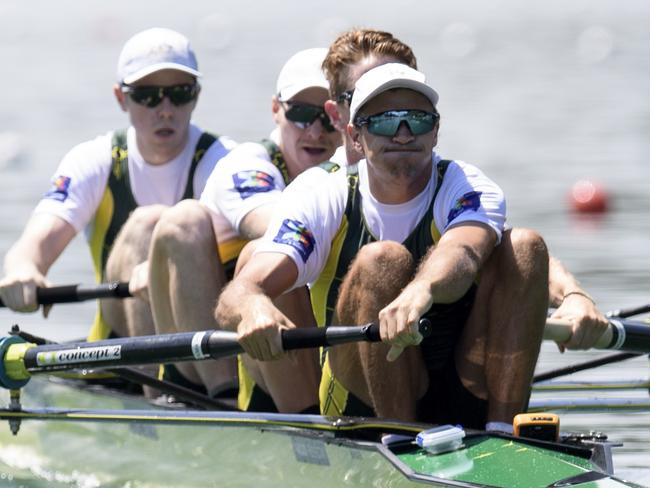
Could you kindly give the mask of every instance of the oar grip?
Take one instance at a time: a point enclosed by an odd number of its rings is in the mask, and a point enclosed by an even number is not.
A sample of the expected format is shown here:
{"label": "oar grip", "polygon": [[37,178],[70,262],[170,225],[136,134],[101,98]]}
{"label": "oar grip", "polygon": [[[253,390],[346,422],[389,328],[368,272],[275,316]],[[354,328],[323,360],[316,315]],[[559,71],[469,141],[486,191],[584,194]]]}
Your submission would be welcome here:
{"label": "oar grip", "polygon": [[[367,329],[365,333],[368,341],[373,342],[379,342],[381,341],[379,324],[373,323],[363,327]],[[429,319],[425,318],[421,318],[418,323],[418,332],[425,338],[429,337],[432,332],[432,325]]]}
{"label": "oar grip", "polygon": [[62,303],[79,301],[81,300],[77,294],[77,289],[78,285],[63,285],[65,286],[60,286],[44,288],[38,288],[36,292],[37,296],[37,302],[40,304],[45,305],[57,303]]}
{"label": "oar grip", "polygon": [[[342,326],[316,327],[289,329],[282,331],[282,342],[284,350],[317,347],[324,347],[353,342],[365,341],[370,342],[381,342],[379,325],[374,323],[363,326]],[[418,330],[423,337],[428,337],[431,333],[431,322],[427,319],[420,319],[418,326]]]}
{"label": "oar grip", "polygon": [[[47,305],[61,303],[71,303],[93,299],[110,298],[126,298],[132,296],[129,290],[129,282],[113,282],[111,283],[102,283],[95,285],[66,285],[50,287],[39,287],[36,291],[37,303],[41,305]],[[5,307],[4,303],[0,299],[0,307]]]}
{"label": "oar grip", "polygon": [[284,350],[289,350],[303,348],[321,347],[327,345],[327,329],[323,327],[310,327],[308,328],[300,328],[283,330],[281,334],[282,336],[282,344]]}

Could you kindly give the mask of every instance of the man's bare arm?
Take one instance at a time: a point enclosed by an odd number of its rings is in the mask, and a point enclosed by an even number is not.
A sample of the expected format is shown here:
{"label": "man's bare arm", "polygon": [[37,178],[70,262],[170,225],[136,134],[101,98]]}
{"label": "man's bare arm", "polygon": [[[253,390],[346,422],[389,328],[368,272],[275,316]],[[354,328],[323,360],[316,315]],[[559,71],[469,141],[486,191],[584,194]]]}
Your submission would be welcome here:
{"label": "man's bare arm", "polygon": [[422,339],[415,331],[419,320],[431,307],[434,303],[452,303],[462,297],[470,287],[475,278],[496,244],[496,235],[493,230],[482,224],[468,224],[455,227],[447,231],[436,245],[423,260],[414,278],[404,289],[396,299],[379,312],[381,336],[395,346],[389,354],[389,360],[394,360],[401,352],[401,348],[418,343]]}
{"label": "man's bare arm", "polygon": [[593,299],[580,285],[578,281],[562,264],[559,260],[551,256],[549,260],[549,305],[558,309],[552,314],[552,318],[569,319],[573,324],[573,336],[565,343],[559,344],[560,350],[569,349],[589,349],[594,345],[607,327],[607,319],[597,308]]}
{"label": "man's bare arm", "polygon": [[5,276],[0,282],[0,296],[8,307],[14,310],[24,312],[35,311],[38,307],[36,300],[36,288],[47,286],[46,275],[51,266],[74,237],[76,232],[73,226],[59,217],[49,214],[36,214],[30,218],[21,236],[6,254],[4,262]]}
{"label": "man's bare arm", "polygon": [[240,342],[248,354],[255,359],[266,360],[277,358],[282,352],[280,337],[280,330],[286,328],[295,328],[294,324],[274,305],[272,300],[292,287],[297,277],[297,269],[293,261],[285,255],[276,253],[258,253],[251,258],[236,277],[221,293],[215,312],[215,317],[220,327],[237,331]]}
{"label": "man's bare arm", "polygon": [[239,230],[240,235],[247,239],[256,239],[262,236],[265,232],[274,210],[276,206],[275,204],[267,204],[256,208],[247,213],[240,223]]}

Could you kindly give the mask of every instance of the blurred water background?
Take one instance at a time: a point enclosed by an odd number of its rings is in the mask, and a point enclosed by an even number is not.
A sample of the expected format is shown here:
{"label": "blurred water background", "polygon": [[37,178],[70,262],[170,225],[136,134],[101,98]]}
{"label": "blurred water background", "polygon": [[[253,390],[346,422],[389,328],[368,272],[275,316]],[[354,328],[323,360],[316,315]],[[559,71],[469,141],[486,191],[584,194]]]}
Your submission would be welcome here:
{"label": "blurred water background", "polygon": [[[153,26],[170,27],[186,34],[194,45],[205,78],[195,121],[205,128],[241,141],[260,139],[271,130],[270,101],[278,71],[288,56],[303,48],[329,45],[339,32],[356,25],[389,30],[414,48],[419,65],[439,91],[442,122],[439,150],[444,157],[461,159],[477,164],[506,190],[510,224],[535,228],[544,235],[552,253],[574,272],[604,310],[644,304],[650,300],[650,198],[648,194],[650,135],[650,3],[643,0],[550,0],[539,2],[457,0],[382,2],[368,0],[316,2],[238,0],[177,2],[169,1],[88,1],[1,0],[0,9],[0,250],[2,255],[18,237],[37,200],[45,192],[60,158],[75,144],[128,123],[111,94],[118,54],[123,43],[135,32]],[[650,413],[610,413],[594,415],[571,414],[563,417],[563,425],[605,430],[612,440],[626,443],[614,456],[617,475],[650,485]],[[60,340],[83,336],[92,320],[94,304],[56,306],[46,322],[39,314],[19,315],[0,310],[0,321],[6,329],[15,322],[31,332]],[[600,217],[586,217],[570,213],[567,196],[572,184],[584,177],[601,183],[610,194],[611,210]],[[83,237],[77,237],[48,275],[53,283],[92,283],[91,261]],[[640,379],[649,377],[647,356],[623,364],[582,374],[580,378]],[[596,352],[558,354],[552,344],[544,344],[539,372],[601,354]]]}

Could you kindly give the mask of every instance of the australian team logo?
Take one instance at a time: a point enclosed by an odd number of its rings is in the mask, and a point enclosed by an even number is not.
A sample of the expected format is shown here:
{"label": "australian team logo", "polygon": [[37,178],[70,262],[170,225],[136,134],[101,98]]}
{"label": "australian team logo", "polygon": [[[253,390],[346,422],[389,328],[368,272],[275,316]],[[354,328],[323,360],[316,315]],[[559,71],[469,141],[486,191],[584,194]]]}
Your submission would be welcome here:
{"label": "australian team logo", "polygon": [[312,232],[302,223],[296,220],[285,219],[273,241],[277,243],[286,244],[292,246],[300,255],[305,263],[313,251],[315,244],[315,240]]}
{"label": "australian team logo", "polygon": [[52,181],[52,187],[45,193],[44,197],[60,201],[62,202],[66,200],[68,196],[68,191],[71,180],[69,176],[57,175]]}
{"label": "australian team logo", "polygon": [[238,172],[232,176],[235,190],[239,193],[242,199],[245,199],[259,193],[272,191],[275,187],[273,176],[261,171],[255,170],[244,171]]}
{"label": "australian team logo", "polygon": [[465,194],[460,198],[456,202],[454,206],[450,211],[448,217],[448,223],[450,223],[457,217],[464,212],[470,210],[475,211],[479,208],[481,203],[480,198],[482,192],[472,191]]}

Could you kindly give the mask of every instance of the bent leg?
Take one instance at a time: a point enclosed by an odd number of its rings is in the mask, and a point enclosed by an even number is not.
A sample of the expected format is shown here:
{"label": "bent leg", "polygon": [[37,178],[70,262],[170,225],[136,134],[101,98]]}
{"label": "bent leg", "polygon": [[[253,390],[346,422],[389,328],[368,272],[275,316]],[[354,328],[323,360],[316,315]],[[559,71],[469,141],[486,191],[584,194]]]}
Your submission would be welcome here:
{"label": "bent leg", "polygon": [[[318,390],[320,379],[320,369],[318,357],[318,350],[314,349],[288,351],[282,358],[272,361],[254,361],[246,354],[242,355],[242,359],[247,371],[258,387],[271,396],[279,412],[290,413],[302,412],[318,405]],[[301,287],[274,299],[274,305],[298,327],[316,327],[316,321],[313,314],[309,293],[307,287]],[[252,241],[244,249],[238,259],[236,273],[252,256],[257,241]]]}
{"label": "bent leg", "polygon": [[[408,347],[395,362],[390,363],[385,359],[390,346],[383,344],[358,343],[331,348],[328,353],[333,374],[346,389],[372,408],[378,416],[410,421],[416,419],[416,402],[426,391],[428,379],[419,347]],[[411,279],[415,270],[415,264],[410,253],[401,245],[388,240],[365,245],[359,252],[349,269],[339,291],[335,323],[349,325],[377,322],[379,311],[394,299]]]}
{"label": "bent leg", "polygon": [[467,389],[476,396],[488,400],[487,421],[498,421],[510,424],[514,416],[526,409],[530,392],[531,383],[541,344],[548,307],[548,252],[542,237],[532,230],[515,228],[505,233],[501,242],[495,249],[482,270],[474,304],[456,352],[456,366],[462,382]]}
{"label": "bent leg", "polygon": [[[226,283],[226,276],[219,258],[216,240],[209,211],[196,200],[184,200],[163,213],[155,228],[150,253],[149,292],[156,333],[171,333],[218,329],[213,313],[219,293]],[[192,382],[204,384],[209,394],[214,395],[236,386],[236,360],[231,358],[176,364],[177,369]]]}
{"label": "bent leg", "polygon": [[[137,207],[119,232],[107,261],[105,277],[108,282],[119,281],[128,282],[131,278],[133,267],[147,260],[149,249],[154,228],[165,208],[161,205]],[[128,298],[126,299],[106,299],[101,301],[101,307],[103,319],[117,335],[124,337],[155,334],[150,304],[140,298]]]}

